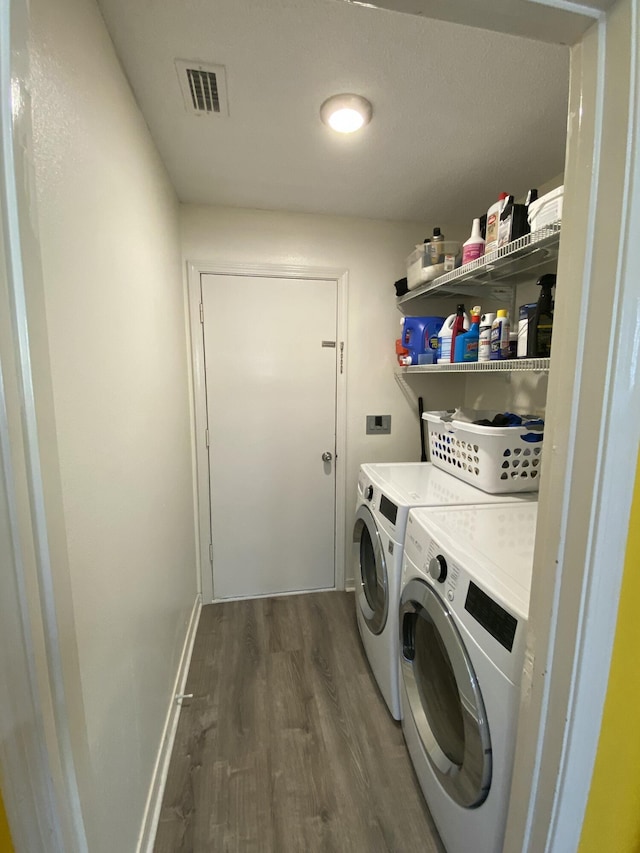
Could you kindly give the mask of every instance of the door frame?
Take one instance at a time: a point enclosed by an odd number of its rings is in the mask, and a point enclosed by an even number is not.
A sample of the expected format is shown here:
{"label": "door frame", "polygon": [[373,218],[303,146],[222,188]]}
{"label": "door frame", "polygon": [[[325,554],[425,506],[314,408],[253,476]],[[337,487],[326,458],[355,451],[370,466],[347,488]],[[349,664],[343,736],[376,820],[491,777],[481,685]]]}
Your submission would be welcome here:
{"label": "door frame", "polygon": [[80,796],[89,768],[72,607],[63,538],[59,524],[62,511],[49,363],[33,342],[46,328],[34,172],[30,96],[30,12],[27,0],[0,0],[0,277],[0,312],[5,320],[0,341],[0,510],[4,537],[0,551],[7,570],[0,573],[0,682],[6,694],[0,704],[0,778],[5,809],[15,849],[44,853],[88,853],[83,807],[91,798]]}
{"label": "door frame", "polygon": [[205,604],[216,600],[213,583],[212,546],[212,526],[209,484],[209,459],[207,437],[206,386],[201,305],[201,275],[215,275],[333,281],[337,288],[336,347],[336,411],[334,547],[334,583],[336,589],[343,590],[345,585],[346,507],[346,430],[348,270],[337,268],[287,265],[221,264],[209,261],[187,261],[188,316],[191,351],[193,432],[195,453],[194,463],[197,536],[199,547],[199,588]]}
{"label": "door frame", "polygon": [[[636,237],[640,222],[640,70],[637,47],[640,30],[640,0],[620,0],[604,13],[593,9],[594,26],[572,50],[565,188],[568,203],[565,207],[558,273],[563,285],[556,301],[556,315],[562,324],[580,305],[580,321],[553,345],[544,443],[548,446],[543,469],[514,769],[504,849],[505,853],[562,853],[579,848],[597,752],[617,621],[640,436],[640,321],[637,280],[640,250]],[[622,30],[618,16],[629,2],[629,35],[624,44],[614,42]],[[565,0],[545,0],[560,8]],[[605,344],[601,350],[594,343],[594,335]]]}

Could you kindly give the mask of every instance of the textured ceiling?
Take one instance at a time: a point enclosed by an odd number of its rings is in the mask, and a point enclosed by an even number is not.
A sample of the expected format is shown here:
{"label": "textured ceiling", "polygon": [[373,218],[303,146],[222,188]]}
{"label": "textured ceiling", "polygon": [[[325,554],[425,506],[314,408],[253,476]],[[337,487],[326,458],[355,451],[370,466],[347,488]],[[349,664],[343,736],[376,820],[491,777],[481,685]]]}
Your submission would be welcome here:
{"label": "textured ceiling", "polygon": [[[593,23],[598,12],[609,7],[614,0],[584,0],[576,6],[589,14],[578,14],[548,5],[541,0],[465,0],[373,0],[367,5],[485,29],[560,44],[574,44]],[[339,0],[339,2],[358,3],[362,0]]]}
{"label": "textured ceiling", "polygon": [[[501,189],[519,194],[557,175],[563,170],[568,86],[568,48],[425,18],[327,0],[99,0],[118,54],[181,201],[185,202],[457,224],[486,209]],[[230,117],[195,117],[186,112],[173,60],[182,59],[226,65]],[[328,95],[339,92],[361,92],[373,103],[373,123],[352,137],[339,137],[319,122],[319,106]]]}

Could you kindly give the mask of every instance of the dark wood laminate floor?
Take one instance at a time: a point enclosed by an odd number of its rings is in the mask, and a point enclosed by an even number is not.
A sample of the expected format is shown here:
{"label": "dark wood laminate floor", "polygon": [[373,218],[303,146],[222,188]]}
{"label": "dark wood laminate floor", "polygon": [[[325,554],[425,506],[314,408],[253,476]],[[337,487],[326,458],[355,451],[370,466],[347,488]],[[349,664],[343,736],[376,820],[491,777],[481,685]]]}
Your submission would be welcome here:
{"label": "dark wood laminate floor", "polygon": [[392,720],[370,674],[356,626],[353,593],[330,592],[209,605],[203,608],[186,689],[195,696],[181,712],[156,838],[155,853],[317,853],[401,853],[443,851],[417,783],[404,744],[401,727]]}

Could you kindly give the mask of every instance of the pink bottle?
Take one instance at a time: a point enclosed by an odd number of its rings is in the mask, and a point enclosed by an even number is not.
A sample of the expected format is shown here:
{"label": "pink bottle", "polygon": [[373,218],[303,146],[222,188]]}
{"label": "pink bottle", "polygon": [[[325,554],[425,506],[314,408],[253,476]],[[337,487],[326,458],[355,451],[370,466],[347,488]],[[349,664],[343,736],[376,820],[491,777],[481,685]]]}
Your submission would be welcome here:
{"label": "pink bottle", "polygon": [[483,256],[485,251],[485,240],[481,237],[480,223],[480,219],[476,217],[473,221],[471,236],[463,245],[462,260],[463,265]]}

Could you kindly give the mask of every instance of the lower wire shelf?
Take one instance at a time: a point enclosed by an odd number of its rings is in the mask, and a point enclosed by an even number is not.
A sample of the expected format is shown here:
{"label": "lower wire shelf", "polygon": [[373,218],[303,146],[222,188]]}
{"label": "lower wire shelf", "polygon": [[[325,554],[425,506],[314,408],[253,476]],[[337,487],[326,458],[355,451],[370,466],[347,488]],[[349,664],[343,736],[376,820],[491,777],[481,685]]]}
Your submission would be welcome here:
{"label": "lower wire shelf", "polygon": [[529,372],[549,372],[550,358],[521,358],[496,361],[482,362],[450,363],[442,363],[431,365],[415,365],[397,368],[399,374],[439,374],[462,373]]}

